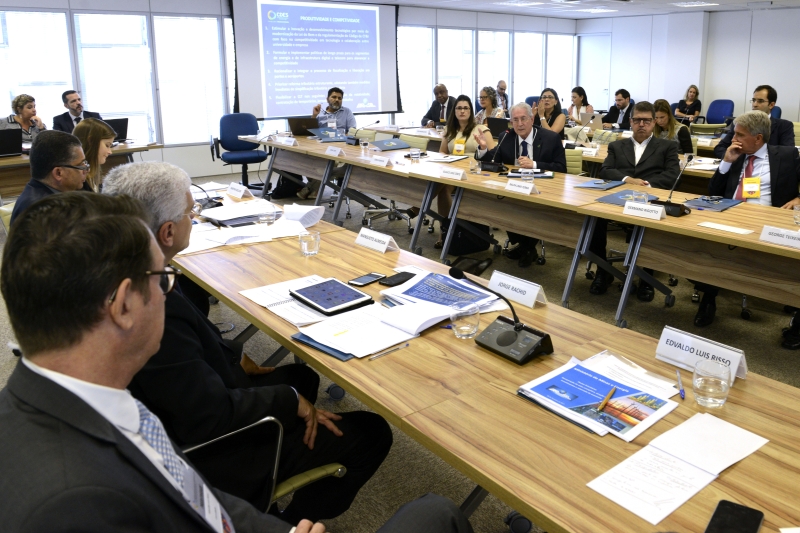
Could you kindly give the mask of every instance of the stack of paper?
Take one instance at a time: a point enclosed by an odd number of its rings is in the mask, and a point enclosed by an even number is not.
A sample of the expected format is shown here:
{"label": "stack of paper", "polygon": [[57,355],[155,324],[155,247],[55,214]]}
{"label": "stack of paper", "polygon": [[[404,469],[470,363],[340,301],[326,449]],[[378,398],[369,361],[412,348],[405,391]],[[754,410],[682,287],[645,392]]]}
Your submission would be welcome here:
{"label": "stack of paper", "polygon": [[255,200],[235,202],[219,207],[203,210],[202,215],[203,217],[224,222],[230,220],[243,217],[255,216],[262,213],[282,210],[277,204],[273,204],[263,199],[255,199]]}
{"label": "stack of paper", "polygon": [[298,221],[306,228],[314,225],[319,222],[324,214],[324,206],[305,206],[296,204],[284,205],[284,217],[289,220]]}
{"label": "stack of paper", "polygon": [[300,222],[287,220],[283,218],[271,225],[261,224],[252,224],[230,228],[220,228],[207,223],[193,225],[189,246],[178,254],[182,255],[202,251],[225,245],[252,244],[250,243],[266,242],[279,238],[297,236],[306,230]]}

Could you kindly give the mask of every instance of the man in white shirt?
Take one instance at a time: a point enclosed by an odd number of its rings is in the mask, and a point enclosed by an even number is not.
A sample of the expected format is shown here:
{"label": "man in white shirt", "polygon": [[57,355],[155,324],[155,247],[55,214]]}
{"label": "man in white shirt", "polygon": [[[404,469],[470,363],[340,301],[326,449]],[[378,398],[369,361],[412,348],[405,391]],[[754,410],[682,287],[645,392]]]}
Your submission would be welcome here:
{"label": "man in white shirt", "polygon": [[103,119],[99,113],[87,111],[83,108],[81,95],[77,92],[73,90],[67,90],[62,95],[62,100],[68,111],[53,118],[53,129],[70,133],[74,130],[75,126],[84,119],[89,118]]}
{"label": "man in white shirt", "polygon": [[631,102],[630,93],[624,89],[619,89],[615,94],[615,104],[603,118],[602,121],[604,129],[630,129]]}
{"label": "man in white shirt", "polygon": [[507,93],[507,86],[506,81],[500,80],[498,83],[496,88],[497,92],[497,99],[498,107],[502,108],[507,116],[509,112],[509,97]]}

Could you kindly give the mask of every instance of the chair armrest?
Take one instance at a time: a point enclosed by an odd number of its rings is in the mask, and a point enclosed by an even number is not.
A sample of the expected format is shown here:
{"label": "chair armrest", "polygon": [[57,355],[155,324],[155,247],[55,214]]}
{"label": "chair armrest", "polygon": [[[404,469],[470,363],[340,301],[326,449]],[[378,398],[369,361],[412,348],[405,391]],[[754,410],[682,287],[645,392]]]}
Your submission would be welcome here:
{"label": "chair armrest", "polygon": [[[694,123],[699,124],[697,123],[705,123],[706,121],[706,117],[701,115],[695,118]],[[702,122],[701,121],[702,119]]]}
{"label": "chair armrest", "polygon": [[214,443],[218,442],[232,436],[243,432],[266,423],[274,422],[277,426],[278,430],[278,444],[277,449],[280,450],[282,443],[283,430],[282,425],[279,420],[271,416],[268,416],[249,425],[201,444],[188,446],[182,449],[182,452],[187,455],[192,452]]}
{"label": "chair armrest", "polygon": [[[212,161],[214,161],[217,159],[220,159],[220,143],[219,138],[215,138],[212,136],[210,136],[210,146]],[[216,155],[216,159],[215,158]]]}
{"label": "chair armrest", "polygon": [[294,476],[278,484],[275,488],[273,496],[274,501],[311,483],[330,476],[341,478],[346,474],[346,468],[342,465],[335,462],[330,464],[321,466]]}

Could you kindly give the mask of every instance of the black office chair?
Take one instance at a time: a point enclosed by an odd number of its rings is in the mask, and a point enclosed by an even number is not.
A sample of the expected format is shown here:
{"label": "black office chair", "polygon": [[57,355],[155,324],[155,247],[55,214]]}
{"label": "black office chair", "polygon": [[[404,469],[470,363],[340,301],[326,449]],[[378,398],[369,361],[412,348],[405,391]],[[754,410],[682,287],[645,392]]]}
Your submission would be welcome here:
{"label": "black office chair", "polygon": [[[212,162],[217,157],[225,162],[225,165],[238,164],[242,165],[241,184],[249,188],[259,190],[263,189],[263,184],[251,185],[248,178],[248,164],[261,163],[268,157],[268,152],[259,149],[259,144],[239,140],[238,135],[256,135],[258,131],[258,124],[255,116],[248,113],[235,113],[222,116],[220,120],[220,137],[211,139]],[[226,151],[220,155],[219,145]]]}

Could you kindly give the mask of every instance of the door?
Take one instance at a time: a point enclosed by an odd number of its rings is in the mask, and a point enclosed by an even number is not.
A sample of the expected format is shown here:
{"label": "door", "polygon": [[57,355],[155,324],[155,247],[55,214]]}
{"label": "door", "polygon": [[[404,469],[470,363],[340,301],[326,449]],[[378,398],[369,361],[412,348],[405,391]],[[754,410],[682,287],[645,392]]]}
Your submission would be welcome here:
{"label": "door", "polygon": [[577,75],[578,85],[585,89],[589,103],[597,110],[607,110],[613,103],[610,90],[610,73],[611,39],[610,34],[599,34],[595,35],[578,35],[578,64]]}

